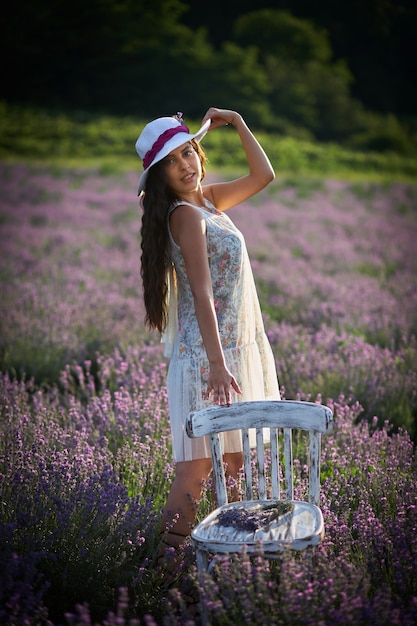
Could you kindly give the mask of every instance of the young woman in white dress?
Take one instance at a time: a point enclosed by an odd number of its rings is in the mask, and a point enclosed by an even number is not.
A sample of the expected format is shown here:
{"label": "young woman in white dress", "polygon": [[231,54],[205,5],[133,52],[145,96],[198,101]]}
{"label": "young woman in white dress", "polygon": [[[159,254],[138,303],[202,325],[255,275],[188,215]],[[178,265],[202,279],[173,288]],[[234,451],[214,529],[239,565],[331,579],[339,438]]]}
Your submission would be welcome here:
{"label": "young woman in white dress", "polygon": [[[210,450],[207,441],[187,438],[184,427],[188,413],[213,403],[223,405],[246,400],[280,399],[274,359],[265,331],[251,269],[243,236],[223,212],[255,195],[274,179],[274,171],[267,156],[239,113],[230,110],[209,108],[197,133],[191,135],[180,115],[155,119],[145,126],[136,143],[136,149],[145,166],[139,182],[139,193],[143,210],[141,271],[147,325],[163,334],[166,347],[165,353],[170,359],[167,384],[175,475],[163,514],[162,527],[164,545],[177,547],[192,530],[203,486],[211,471]],[[236,129],[247,158],[248,173],[232,181],[203,185],[206,158],[199,142],[207,132],[230,124]],[[223,441],[224,460],[231,476],[236,478],[242,464],[241,443],[237,432],[226,434]]]}

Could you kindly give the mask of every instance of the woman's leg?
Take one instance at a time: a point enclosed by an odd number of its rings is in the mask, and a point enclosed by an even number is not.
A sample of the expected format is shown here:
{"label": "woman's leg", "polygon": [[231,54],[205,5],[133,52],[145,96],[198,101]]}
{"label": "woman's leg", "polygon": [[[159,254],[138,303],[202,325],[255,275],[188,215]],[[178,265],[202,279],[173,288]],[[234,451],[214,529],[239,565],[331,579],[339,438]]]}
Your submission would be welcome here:
{"label": "woman's leg", "polygon": [[[160,551],[160,557],[166,548],[170,546],[175,548],[179,546],[190,533],[196,517],[204,483],[208,478],[212,469],[211,457],[189,461],[185,461],[176,463],[175,477],[171,487],[163,513],[161,525],[161,531],[163,535],[163,544]],[[240,495],[237,481],[243,462],[243,453],[226,453],[223,460],[227,466],[227,474],[236,480],[236,486],[231,491],[231,500],[236,501],[240,499]]]}
{"label": "woman's leg", "polygon": [[212,468],[211,458],[205,458],[189,461],[184,461],[176,463],[175,477],[171,487],[163,513],[162,522],[162,532],[165,533],[164,543],[176,547],[179,545],[190,532],[195,520],[204,483],[208,478]]}

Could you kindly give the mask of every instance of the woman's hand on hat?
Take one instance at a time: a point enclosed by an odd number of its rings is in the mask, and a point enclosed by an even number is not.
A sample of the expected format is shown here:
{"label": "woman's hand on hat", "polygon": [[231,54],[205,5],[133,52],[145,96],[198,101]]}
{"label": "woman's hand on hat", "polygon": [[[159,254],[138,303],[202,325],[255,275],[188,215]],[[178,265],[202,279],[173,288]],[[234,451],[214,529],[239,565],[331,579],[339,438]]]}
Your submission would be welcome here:
{"label": "woman's hand on hat", "polygon": [[214,107],[210,107],[203,118],[202,123],[203,125],[209,118],[211,121],[211,125],[209,131],[217,127],[226,126],[230,124],[235,125],[240,118],[241,120],[241,116],[235,111],[224,109],[219,109]]}

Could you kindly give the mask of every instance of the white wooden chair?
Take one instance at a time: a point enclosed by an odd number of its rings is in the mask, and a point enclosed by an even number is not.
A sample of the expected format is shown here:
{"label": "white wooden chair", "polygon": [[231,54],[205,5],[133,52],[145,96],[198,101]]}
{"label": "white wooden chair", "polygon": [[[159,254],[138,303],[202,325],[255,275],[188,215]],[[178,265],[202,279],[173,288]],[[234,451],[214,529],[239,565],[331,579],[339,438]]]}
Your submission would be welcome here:
{"label": "white wooden chair", "polygon": [[[320,487],[320,463],[321,435],[331,432],[333,417],[329,408],[316,403],[282,400],[278,401],[258,401],[237,403],[227,407],[214,406],[195,411],[188,416],[186,428],[189,438],[209,435],[218,508],[194,527],[190,537],[196,550],[197,568],[202,582],[203,572],[209,570],[209,555],[261,552],[266,558],[276,559],[285,549],[300,550],[319,544],[324,535],[323,517],[319,507]],[[242,430],[244,462],[245,500],[228,503],[224,466],[218,433],[232,430]],[[307,461],[308,467],[308,501],[294,500],[294,481],[292,443],[293,429],[308,431]],[[256,428],[257,481],[253,473],[248,429]],[[264,429],[270,429],[270,443],[264,444]],[[285,483],[285,498],[281,495],[280,481],[282,476]],[[283,439],[283,455],[280,448]],[[281,467],[283,457],[285,467]]]}

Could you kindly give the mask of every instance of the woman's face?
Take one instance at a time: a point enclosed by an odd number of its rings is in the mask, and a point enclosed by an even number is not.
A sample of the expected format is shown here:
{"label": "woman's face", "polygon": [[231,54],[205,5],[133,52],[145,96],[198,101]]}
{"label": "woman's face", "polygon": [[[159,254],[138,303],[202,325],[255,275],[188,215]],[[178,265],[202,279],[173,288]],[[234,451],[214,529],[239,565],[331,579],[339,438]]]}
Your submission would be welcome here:
{"label": "woman's face", "polygon": [[166,157],[162,161],[166,177],[166,181],[169,186],[175,195],[181,198],[185,195],[198,189],[202,179],[202,168],[200,158],[190,142],[188,142],[174,150]]}

